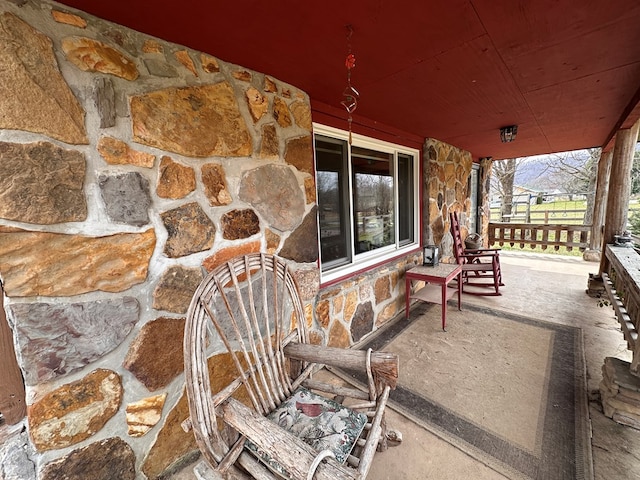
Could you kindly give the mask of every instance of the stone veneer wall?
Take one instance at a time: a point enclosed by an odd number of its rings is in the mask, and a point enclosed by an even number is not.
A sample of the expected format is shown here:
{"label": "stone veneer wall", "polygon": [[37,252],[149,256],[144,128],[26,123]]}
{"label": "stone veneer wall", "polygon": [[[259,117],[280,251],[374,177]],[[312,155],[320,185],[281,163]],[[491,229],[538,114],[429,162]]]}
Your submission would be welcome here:
{"label": "stone veneer wall", "polygon": [[435,139],[429,139],[425,141],[423,158],[425,179],[423,197],[423,235],[424,243],[440,246],[442,260],[446,262],[453,261],[453,241],[450,231],[449,212],[456,211],[459,215],[463,239],[466,235],[468,215],[471,209],[471,201],[469,197],[469,182],[472,166],[472,157],[470,153]]}
{"label": "stone veneer wall", "polygon": [[275,252],[295,262],[315,339],[329,338],[330,332],[312,318],[319,282],[310,103],[306,93],[270,77],[167,42],[150,37],[44,0],[0,0],[0,273],[5,291],[4,300],[27,390],[29,442],[13,452],[0,451],[0,477],[56,479],[63,478],[121,479],[155,478],[197,450],[192,434],[183,432],[179,424],[188,417],[182,374],[182,336],[188,303],[204,273],[232,256],[254,251]]}
{"label": "stone veneer wall", "polygon": [[[331,346],[347,348],[360,341],[399,314],[403,314],[405,306],[405,291],[404,272],[422,261],[422,253],[415,253],[386,264],[362,274],[354,276],[336,286],[326,288],[321,291],[315,308],[315,318],[328,335],[326,343]],[[318,343],[326,339],[315,337],[312,332],[312,342]]]}
{"label": "stone veneer wall", "polygon": [[[16,448],[0,449],[0,477],[51,480],[60,478],[125,479],[158,478],[189,460],[197,449],[192,435],[179,426],[188,415],[182,372],[182,338],[187,305],[204,273],[232,256],[255,251],[274,252],[294,262],[313,342],[348,347],[358,342],[401,311],[404,305],[403,271],[421,259],[419,254],[409,255],[319,292],[316,208],[309,97],[303,92],[270,77],[43,0],[0,0],[0,273],[5,293],[4,301],[27,387],[28,437]],[[229,361],[222,355],[212,367],[222,367]]]}

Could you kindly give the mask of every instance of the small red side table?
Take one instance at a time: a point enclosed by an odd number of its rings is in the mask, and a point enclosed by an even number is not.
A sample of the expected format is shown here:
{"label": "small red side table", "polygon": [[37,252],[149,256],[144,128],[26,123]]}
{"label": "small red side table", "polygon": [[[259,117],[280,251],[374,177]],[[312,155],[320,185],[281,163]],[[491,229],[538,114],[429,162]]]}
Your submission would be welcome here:
{"label": "small red side table", "polygon": [[[462,274],[462,267],[457,264],[444,264],[442,263],[436,266],[426,266],[422,265],[414,267],[405,272],[406,291],[405,294],[406,305],[405,310],[405,318],[409,318],[410,299],[416,299],[432,303],[440,303],[442,306],[442,327],[445,331],[446,322],[447,302],[456,292],[452,289],[448,289],[448,285],[450,281],[457,277],[458,310],[461,310]],[[412,280],[423,281],[427,283],[425,286],[416,292],[412,293]]]}

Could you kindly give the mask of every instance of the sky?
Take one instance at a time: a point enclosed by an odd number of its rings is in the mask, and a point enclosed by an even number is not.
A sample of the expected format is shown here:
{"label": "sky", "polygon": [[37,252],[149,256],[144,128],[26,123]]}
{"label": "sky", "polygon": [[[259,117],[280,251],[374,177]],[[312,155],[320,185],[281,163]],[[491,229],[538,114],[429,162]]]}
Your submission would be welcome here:
{"label": "sky", "polygon": [[558,157],[564,157],[566,162],[577,163],[583,162],[588,156],[588,150],[579,150],[568,152],[561,152],[554,154],[526,157],[516,171],[515,185],[544,190],[549,189],[556,189],[558,182],[553,179],[548,167],[549,163],[557,161]]}

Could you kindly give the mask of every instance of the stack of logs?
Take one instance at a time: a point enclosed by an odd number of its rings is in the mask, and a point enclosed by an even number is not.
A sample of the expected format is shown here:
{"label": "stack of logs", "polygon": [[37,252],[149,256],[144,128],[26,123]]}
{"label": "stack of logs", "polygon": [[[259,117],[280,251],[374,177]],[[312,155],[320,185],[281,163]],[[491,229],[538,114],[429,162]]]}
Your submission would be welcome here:
{"label": "stack of logs", "polygon": [[634,376],[630,370],[630,363],[613,357],[607,357],[602,368],[603,379],[600,385],[600,391],[604,414],[619,423],[640,429],[640,377]]}

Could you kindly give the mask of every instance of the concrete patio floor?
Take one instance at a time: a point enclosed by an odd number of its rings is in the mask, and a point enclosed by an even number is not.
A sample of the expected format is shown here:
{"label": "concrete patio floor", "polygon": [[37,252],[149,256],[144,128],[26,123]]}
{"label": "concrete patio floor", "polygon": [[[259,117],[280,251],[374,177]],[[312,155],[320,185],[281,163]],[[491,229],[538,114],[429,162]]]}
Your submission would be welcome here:
{"label": "concrete patio floor", "polygon": [[598,264],[583,261],[581,257],[575,257],[514,251],[502,251],[501,258],[505,286],[500,297],[482,297],[465,295],[463,301],[512,312],[521,313],[552,322],[579,327],[583,330],[589,400],[589,409],[593,431],[592,445],[594,468],[594,476],[596,480],[640,479],[640,431],[620,425],[603,415],[599,397],[599,384],[602,378],[601,370],[605,357],[609,356],[631,361],[631,356],[612,307],[598,307],[597,300],[585,294],[589,273],[597,273]]}
{"label": "concrete patio floor", "polygon": [[[597,272],[598,264],[585,262],[581,257],[575,257],[514,251],[502,251],[501,258],[505,287],[501,288],[502,295],[498,297],[463,295],[463,304],[474,304],[582,328],[584,340],[590,414],[593,434],[592,445],[595,480],[619,480],[640,479],[640,431],[616,423],[603,415],[599,399],[599,384],[602,378],[601,368],[607,355],[630,361],[631,356],[611,307],[598,307],[597,300],[585,295],[589,273]],[[470,457],[458,449],[391,411],[388,421],[402,431],[405,438],[402,446],[376,456],[369,478],[373,480],[394,479],[504,479],[504,476]]]}

